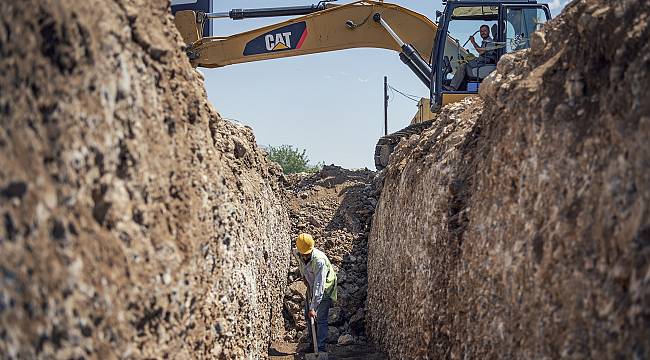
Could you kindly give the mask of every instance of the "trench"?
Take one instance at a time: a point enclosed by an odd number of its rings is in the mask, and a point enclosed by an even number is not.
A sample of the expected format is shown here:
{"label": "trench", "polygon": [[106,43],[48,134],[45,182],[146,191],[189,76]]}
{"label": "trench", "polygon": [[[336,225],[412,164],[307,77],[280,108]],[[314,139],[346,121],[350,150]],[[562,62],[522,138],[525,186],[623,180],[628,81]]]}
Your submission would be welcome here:
{"label": "trench", "polygon": [[[367,282],[367,241],[378,193],[374,172],[367,170],[348,170],[333,165],[324,167],[320,172],[313,174],[297,174],[289,176],[288,195],[288,205],[292,240],[301,232],[310,233],[315,239],[317,248],[325,252],[338,274],[338,302],[330,309],[328,336],[328,353],[334,359],[386,359],[385,355],[377,350],[368,339],[365,329]],[[303,353],[310,346],[302,311],[305,300],[305,289],[301,282],[297,263],[292,259],[287,277],[288,287],[284,297],[284,330],[278,340],[272,343],[269,353],[271,359],[303,359]]]}
{"label": "trench", "polygon": [[340,272],[340,300],[330,312],[330,354],[341,359],[650,358],[650,186],[648,142],[650,135],[649,7],[645,1],[575,0],[563,13],[530,39],[532,49],[502,56],[495,73],[482,82],[480,96],[444,107],[427,130],[401,140],[382,173],[327,166],[318,174],[285,176],[257,145],[252,129],[224,120],[207,100],[203,76],[189,65],[165,2],[144,1],[145,11],[128,1],[93,1],[74,4],[47,0],[3,3],[0,21],[0,232],[0,351],[4,358],[124,358],[302,359],[306,325],[300,313],[305,293],[289,255],[298,232],[310,232]]}

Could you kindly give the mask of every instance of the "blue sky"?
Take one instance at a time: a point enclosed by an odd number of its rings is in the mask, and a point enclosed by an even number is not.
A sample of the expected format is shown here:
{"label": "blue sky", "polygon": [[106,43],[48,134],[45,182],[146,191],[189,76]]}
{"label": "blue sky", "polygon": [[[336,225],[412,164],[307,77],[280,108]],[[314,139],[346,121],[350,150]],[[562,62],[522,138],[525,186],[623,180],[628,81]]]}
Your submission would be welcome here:
{"label": "blue sky", "polygon": [[[292,145],[306,150],[311,163],[335,164],[348,168],[374,168],[373,152],[377,139],[383,135],[383,76],[388,76],[390,85],[407,93],[428,98],[428,90],[399,59],[398,54],[392,51],[375,49],[353,49],[326,53],[233,65],[215,69],[201,69],[205,76],[208,98],[224,117],[253,127],[258,145]],[[408,125],[417,110],[415,102],[393,93],[389,105],[389,132],[394,132]],[[307,5],[318,2],[306,0],[276,0],[272,1],[250,0],[220,0],[214,2],[214,11],[228,11],[234,8],[250,8]],[[234,20],[222,19],[213,21],[215,35],[228,35],[282,21],[287,18]],[[397,0],[393,2],[435,19],[435,10],[443,8],[440,1]],[[555,16],[567,1],[554,0],[549,2]]]}

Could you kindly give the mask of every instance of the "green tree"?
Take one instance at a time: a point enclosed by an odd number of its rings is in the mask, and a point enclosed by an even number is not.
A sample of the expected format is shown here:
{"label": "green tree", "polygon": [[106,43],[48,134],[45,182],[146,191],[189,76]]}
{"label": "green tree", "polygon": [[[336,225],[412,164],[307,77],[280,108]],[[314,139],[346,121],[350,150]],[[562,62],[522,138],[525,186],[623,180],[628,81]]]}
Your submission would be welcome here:
{"label": "green tree", "polygon": [[306,155],[306,149],[301,150],[290,145],[282,145],[277,147],[272,146],[268,146],[267,149],[269,159],[279,164],[282,168],[284,173],[287,174],[303,172],[316,172],[321,170],[323,164],[318,164],[314,166],[310,166],[308,157]]}

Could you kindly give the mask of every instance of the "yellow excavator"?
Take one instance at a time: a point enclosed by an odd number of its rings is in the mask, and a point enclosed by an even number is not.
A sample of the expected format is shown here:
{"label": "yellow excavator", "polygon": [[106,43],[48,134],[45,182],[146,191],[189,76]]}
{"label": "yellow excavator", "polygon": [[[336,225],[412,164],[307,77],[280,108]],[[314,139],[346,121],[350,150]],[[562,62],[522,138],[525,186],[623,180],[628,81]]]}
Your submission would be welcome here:
{"label": "yellow excavator", "polygon": [[[339,5],[333,0],[324,0],[315,5],[253,9],[236,9],[226,12],[212,12],[212,2],[208,0],[171,0],[176,25],[186,44],[186,52],[193,66],[212,68],[242,63],[356,48],[381,48],[398,52],[401,60],[430,91],[430,98],[420,101],[418,113],[409,127],[379,139],[375,152],[375,163],[378,170],[387,165],[389,156],[401,138],[420,132],[430,125],[432,116],[442,106],[477,94],[481,81],[496,68],[496,62],[504,53],[530,47],[530,35],[551,17],[547,4],[539,4],[534,0],[443,0],[444,10],[436,12],[436,23],[423,15],[395,4],[366,0]],[[462,65],[476,59],[475,55],[449,33],[455,30],[463,32],[480,27],[489,28],[489,42],[480,46],[496,54],[494,61],[470,69],[458,88],[450,88],[453,76],[459,71],[467,71]],[[289,20],[229,36],[212,36],[212,19],[228,18],[235,20],[278,16],[297,16]]]}

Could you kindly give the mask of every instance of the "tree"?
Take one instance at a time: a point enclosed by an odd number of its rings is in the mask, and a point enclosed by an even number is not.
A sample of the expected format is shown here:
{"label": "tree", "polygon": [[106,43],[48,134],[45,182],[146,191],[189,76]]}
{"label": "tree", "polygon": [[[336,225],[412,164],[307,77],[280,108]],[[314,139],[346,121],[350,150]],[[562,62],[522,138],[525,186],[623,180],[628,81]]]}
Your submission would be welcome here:
{"label": "tree", "polygon": [[268,146],[267,149],[269,159],[279,164],[282,168],[284,173],[287,174],[303,172],[318,172],[322,167],[321,163],[314,166],[310,166],[308,157],[306,155],[306,149],[301,150],[290,145],[282,145],[278,147]]}

